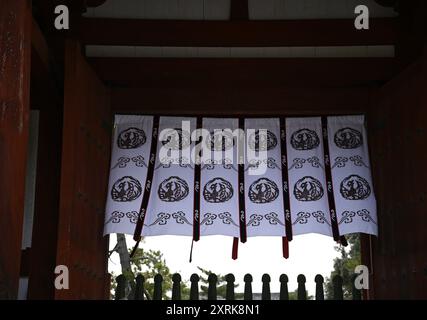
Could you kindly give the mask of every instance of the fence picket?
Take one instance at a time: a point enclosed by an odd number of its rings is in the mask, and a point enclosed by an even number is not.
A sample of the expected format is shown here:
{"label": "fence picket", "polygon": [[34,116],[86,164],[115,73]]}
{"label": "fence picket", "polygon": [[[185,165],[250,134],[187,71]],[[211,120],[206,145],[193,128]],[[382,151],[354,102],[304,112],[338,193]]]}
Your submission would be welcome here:
{"label": "fence picket", "polygon": [[117,284],[116,290],[115,293],[115,300],[121,300],[126,298],[125,295],[127,284],[127,280],[125,276],[121,274],[122,275],[117,276],[116,280]]}
{"label": "fence picket", "polygon": [[306,288],[305,285],[306,281],[306,277],[304,275],[300,274],[299,276],[298,274],[297,280],[298,284],[297,295],[298,300],[306,300],[307,298]]}
{"label": "fence picket", "polygon": [[143,275],[142,274],[138,274],[135,281],[136,281],[135,290],[134,300],[144,300],[144,285],[145,279]]}
{"label": "fence picket", "polygon": [[181,278],[180,274],[176,273],[172,276],[173,285],[172,290],[172,300],[181,300]]}
{"label": "fence picket", "polygon": [[154,285],[153,296],[153,300],[162,300],[162,286],[163,278],[160,274],[156,274],[154,278]]}
{"label": "fence picket", "polygon": [[316,290],[316,295],[315,293],[316,300],[324,300],[324,290],[323,286],[324,280],[323,276],[322,276],[319,274],[315,276]]}
{"label": "fence picket", "polygon": [[198,275],[194,273],[193,273],[190,278],[191,283],[190,294],[190,300],[199,300],[199,290],[198,283],[200,279]]}
{"label": "fence picket", "polygon": [[[115,280],[117,285],[114,296],[115,300],[129,299],[140,300],[150,299],[157,300],[162,300],[163,286],[163,276],[159,274],[154,275],[154,286],[152,298],[145,289],[145,277],[139,273],[135,279],[135,289],[127,296],[128,282],[125,276],[122,274],[117,276]],[[333,290],[333,300],[344,300],[343,283],[343,279],[340,275],[336,275],[332,278]],[[212,273],[208,276],[208,285],[207,300],[217,300],[217,290],[218,278],[216,274]],[[172,300],[182,300],[181,286],[182,276],[176,272],[172,277]],[[232,273],[225,275],[226,287],[226,300],[235,300],[235,277]],[[200,277],[195,273],[190,276],[191,286],[189,300],[199,300],[199,285]],[[270,286],[271,278],[269,274],[263,274],[262,279],[262,289],[261,300],[271,300],[271,295]],[[314,280],[316,285],[315,300],[325,300],[324,285],[324,279],[322,275],[317,274]],[[303,274],[299,274],[297,278],[298,285],[297,294],[298,300],[307,300],[306,282],[306,278]],[[280,300],[289,300],[288,282],[289,280],[287,274],[281,274],[279,279],[280,281]],[[244,300],[253,300],[252,284],[253,280],[252,274],[247,273],[244,277],[245,286],[244,287]],[[353,300],[362,300],[361,290],[355,288],[355,279],[358,275],[354,273],[351,277],[352,285],[351,292]]]}
{"label": "fence picket", "polygon": [[289,300],[288,283],[288,277],[286,274],[282,274],[279,279],[281,284],[280,289],[280,300]]}
{"label": "fence picket", "polygon": [[226,288],[226,300],[235,300],[234,285],[235,279],[234,275],[230,273],[231,274],[227,274],[225,278],[227,283]]}
{"label": "fence picket", "polygon": [[264,274],[262,277],[262,283],[263,281],[262,290],[262,300],[271,300],[270,283],[271,279],[269,275],[268,274]]}
{"label": "fence picket", "polygon": [[245,286],[244,289],[244,300],[251,300],[253,299],[252,292],[252,284],[253,278],[251,274],[246,274],[244,277]]}
{"label": "fence picket", "polygon": [[217,279],[218,281],[216,274],[211,273],[208,277],[208,300],[217,300],[217,289],[216,287],[217,283]]}

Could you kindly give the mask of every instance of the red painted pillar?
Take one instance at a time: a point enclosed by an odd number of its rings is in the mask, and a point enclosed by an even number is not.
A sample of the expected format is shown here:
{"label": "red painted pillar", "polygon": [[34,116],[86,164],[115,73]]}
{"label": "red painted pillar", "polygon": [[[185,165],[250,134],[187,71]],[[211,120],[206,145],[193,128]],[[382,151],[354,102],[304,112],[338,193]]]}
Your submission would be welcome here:
{"label": "red painted pillar", "polygon": [[31,24],[32,20],[31,5],[25,0],[0,0],[0,157],[1,161],[0,168],[0,233],[1,237],[0,246],[0,299],[16,299],[18,290],[21,256],[22,226],[23,221],[25,190],[25,180],[28,134],[29,108],[31,41]]}

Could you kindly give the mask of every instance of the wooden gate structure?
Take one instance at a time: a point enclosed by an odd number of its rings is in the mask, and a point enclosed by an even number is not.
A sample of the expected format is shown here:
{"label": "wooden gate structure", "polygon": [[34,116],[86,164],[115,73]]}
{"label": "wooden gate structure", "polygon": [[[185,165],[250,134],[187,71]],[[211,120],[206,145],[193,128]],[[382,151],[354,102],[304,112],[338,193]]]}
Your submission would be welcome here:
{"label": "wooden gate structure", "polygon": [[[111,124],[114,113],[128,113],[260,115],[365,114],[368,118],[372,166],[378,203],[379,238],[362,237],[362,262],[370,268],[372,287],[363,295],[369,299],[427,298],[426,212],[427,150],[427,55],[425,50],[427,37],[427,1],[375,1],[381,5],[394,6],[397,11],[396,17],[372,18],[369,30],[361,31],[354,29],[353,19],[249,20],[248,1],[230,0],[230,18],[224,21],[156,20],[83,17],[82,13],[112,0],[85,0],[69,1],[47,0],[0,0],[0,236],[0,298],[17,299],[20,276],[29,278],[27,297],[31,299],[108,299],[110,279],[107,270],[107,239],[102,236],[103,214],[109,164]],[[307,47],[392,45],[395,51],[394,57],[264,58],[193,58],[87,57],[84,52],[85,45],[119,46],[196,47]],[[40,110],[40,125],[32,245],[30,249],[21,250],[24,211],[29,115],[31,109]],[[56,265],[68,265],[70,272],[71,289],[61,291],[54,288],[55,269]],[[64,3],[70,8],[70,30],[56,30],[54,8]]]}

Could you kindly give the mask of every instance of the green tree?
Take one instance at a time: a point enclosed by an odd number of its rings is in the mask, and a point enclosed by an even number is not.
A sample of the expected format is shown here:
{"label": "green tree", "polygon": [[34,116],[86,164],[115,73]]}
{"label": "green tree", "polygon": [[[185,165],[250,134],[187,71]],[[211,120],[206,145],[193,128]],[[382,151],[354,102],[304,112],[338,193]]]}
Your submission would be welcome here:
{"label": "green tree", "polygon": [[343,279],[343,291],[344,299],[351,299],[352,295],[352,283],[351,278],[354,272],[356,266],[361,264],[360,239],[360,234],[353,234],[348,236],[347,235],[348,248],[341,246],[336,246],[335,249],[340,252],[341,256],[334,259],[333,270],[330,275],[330,277],[325,278],[325,294],[327,299],[333,299],[333,284],[332,280],[335,275],[340,275]]}
{"label": "green tree", "polygon": [[[294,290],[296,291],[290,292],[289,293],[289,300],[298,300],[298,289]],[[306,291],[307,300],[313,300],[314,298],[314,296],[308,294],[308,291]]]}
{"label": "green tree", "polygon": [[168,266],[167,265],[162,253],[159,251],[149,250],[145,250],[139,247],[131,260],[132,273],[135,275],[142,274],[146,280],[145,282],[145,286],[148,292],[152,293],[154,289],[154,276],[157,274],[161,274],[163,278],[162,287],[163,299],[168,299],[167,294],[172,288],[172,275]]}
{"label": "green tree", "polygon": [[[200,267],[196,267],[200,270],[201,273],[200,278],[201,285],[200,287],[201,291],[201,295],[205,298],[207,298],[208,294],[208,276],[213,273],[212,271],[204,269]],[[224,275],[217,274],[218,281],[217,282],[217,297],[220,297],[224,299],[226,298],[226,286],[227,288],[226,276]],[[244,295],[242,294],[244,293],[235,293],[235,299],[242,299]],[[238,284],[235,284],[234,286],[235,290],[238,286]]]}
{"label": "green tree", "polygon": [[[161,252],[153,250],[145,250],[142,248],[138,248],[132,258],[130,258],[130,270],[126,268],[122,268],[122,274],[124,274],[130,284],[133,285],[136,275],[142,274],[146,280],[144,285],[146,298],[151,299],[154,288],[154,276],[157,274],[161,274],[163,278],[162,287],[162,295],[164,300],[170,299],[170,295],[172,287],[172,275]],[[188,299],[189,295],[189,289],[186,282],[181,282],[181,291],[182,299]],[[111,296],[114,297],[115,290],[117,286],[115,279],[117,275],[112,272],[111,281]],[[130,254],[131,250],[130,248],[126,253]],[[127,291],[130,292],[131,288]]]}

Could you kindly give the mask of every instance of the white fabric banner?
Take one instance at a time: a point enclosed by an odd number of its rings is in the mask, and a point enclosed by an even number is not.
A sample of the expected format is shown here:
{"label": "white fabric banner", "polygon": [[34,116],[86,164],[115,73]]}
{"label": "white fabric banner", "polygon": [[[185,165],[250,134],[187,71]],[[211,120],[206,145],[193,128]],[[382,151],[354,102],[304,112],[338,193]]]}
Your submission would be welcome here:
{"label": "white fabric banner", "polygon": [[151,135],[153,123],[153,116],[120,115],[116,115],[115,118],[112,147],[109,184],[106,206],[106,217],[104,230],[104,234],[119,233],[133,234],[140,209],[147,172],[147,166],[151,143]]}
{"label": "white fabric banner", "polygon": [[[246,226],[247,236],[286,236],[284,210],[283,186],[288,186],[293,235],[312,233],[332,236],[332,230],[327,190],[322,133],[322,119],[318,117],[285,118],[287,155],[288,184],[282,182],[282,156],[279,118],[248,118],[244,120],[246,137],[244,170]],[[193,236],[194,192],[195,165],[192,153],[195,147],[193,132],[196,128],[197,119],[193,117],[160,117],[159,132],[153,178],[141,236],[169,235]],[[363,116],[327,117],[329,155],[338,227],[341,235],[357,232],[378,235],[376,203],[372,185],[366,134]],[[210,157],[216,151],[211,162],[202,163],[200,174],[200,236],[212,235],[240,236],[239,208],[239,168],[237,159],[238,145],[236,134],[239,124],[238,118],[202,118],[202,127],[207,133],[201,141],[203,154]],[[110,177],[107,198],[104,234],[117,233],[134,234],[145,189],[152,141],[153,116],[117,115],[115,119],[112,148]],[[175,152],[165,154],[168,149]]]}
{"label": "white fabric banner", "polygon": [[293,235],[311,233],[318,233],[330,236],[332,233],[327,195],[324,159],[324,154],[322,138],[322,125],[320,116],[311,118],[286,118],[286,125],[287,149],[287,155],[290,195],[290,204],[292,220]]}
{"label": "white fabric banner", "polygon": [[[266,151],[266,157],[262,161],[251,155],[247,152],[247,160],[245,164],[245,174],[246,214],[247,236],[285,236],[285,223],[281,168],[280,124],[279,118],[251,118],[245,120],[245,127],[248,151]],[[251,168],[265,169],[265,173],[261,175],[251,174]],[[260,132],[254,132],[261,128]]]}
{"label": "white fabric banner", "polygon": [[[223,235],[235,237],[239,237],[239,218],[237,156],[237,146],[233,137],[232,132],[238,128],[238,119],[224,118],[203,118],[203,128],[210,132],[209,139],[203,141],[205,150],[216,151],[216,154],[222,155],[221,159],[203,164],[201,168],[201,174],[200,235]],[[214,129],[220,130],[225,128],[229,130],[223,133],[224,137],[222,147],[219,143],[221,139],[221,134]],[[232,152],[232,156],[228,155]]]}
{"label": "white fabric banner", "polygon": [[335,117],[328,117],[328,135],[331,167],[337,217],[339,230],[341,235],[352,233],[360,232],[374,235],[378,235],[376,203],[372,182],[366,130],[364,124],[364,116],[339,116]]}
{"label": "white fabric banner", "polygon": [[[154,171],[153,183],[147,208],[147,213],[142,231],[142,236],[167,235],[184,235],[191,236],[193,231],[192,226],[193,221],[194,168],[191,162],[191,148],[195,145],[191,140],[191,132],[196,129],[196,118],[168,117],[161,117],[159,125],[159,139],[157,147],[157,153]],[[167,146],[178,154],[174,156],[170,155],[161,155],[160,152],[163,146]],[[182,123],[187,121],[187,126]]]}

